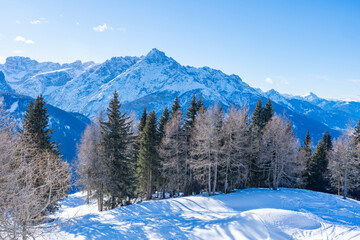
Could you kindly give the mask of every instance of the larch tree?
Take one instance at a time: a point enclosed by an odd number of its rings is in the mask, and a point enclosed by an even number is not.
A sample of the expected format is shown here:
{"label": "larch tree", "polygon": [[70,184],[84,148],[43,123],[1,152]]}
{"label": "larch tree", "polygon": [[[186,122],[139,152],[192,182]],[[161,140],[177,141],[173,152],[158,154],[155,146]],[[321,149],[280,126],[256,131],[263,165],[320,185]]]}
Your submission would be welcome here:
{"label": "larch tree", "polygon": [[222,163],[223,167],[222,166],[223,184],[224,184],[223,191],[226,193],[230,191],[235,188],[242,188],[246,186],[246,184],[249,172],[247,154],[249,150],[249,130],[250,124],[248,119],[249,115],[248,109],[244,107],[240,109],[231,108],[226,119],[225,120],[223,130],[224,137],[223,152],[224,154]]}
{"label": "larch tree", "polygon": [[222,155],[223,154],[221,145],[222,135],[222,127],[220,123],[221,115],[222,114],[220,110],[216,105],[213,108],[206,111],[200,111],[194,125],[193,146],[191,154],[193,155],[192,160],[190,164],[191,168],[194,173],[194,177],[198,179],[204,186],[207,186],[207,190],[209,195],[213,195],[215,192],[218,182],[217,183],[218,173],[218,169]]}
{"label": "larch tree", "polygon": [[87,200],[88,203],[90,198],[95,197],[98,203],[98,211],[103,211],[104,187],[107,181],[108,176],[107,171],[104,153],[104,147],[102,143],[102,139],[100,123],[102,120],[102,114],[100,113],[97,119],[91,122],[86,128],[80,141],[78,148],[78,165],[77,172],[79,176],[78,183],[86,190],[88,195]]}
{"label": "larch tree", "polygon": [[329,162],[330,180],[332,187],[336,190],[339,195],[342,194],[344,199],[346,199],[348,195],[348,192],[359,187],[360,183],[359,174],[360,176],[360,171],[359,167],[360,161],[360,149],[357,145],[356,141],[351,135],[349,130],[339,138],[336,141],[332,150],[329,154]]}
{"label": "larch tree", "polygon": [[179,194],[179,192],[183,192],[185,184],[186,178],[186,166],[187,140],[182,120],[182,114],[178,111],[173,114],[173,116],[165,126],[165,133],[159,147],[159,154],[162,161],[162,175],[164,179],[164,187],[169,191],[173,192],[173,194]]}
{"label": "larch tree", "polygon": [[294,135],[289,121],[279,116],[276,116],[265,126],[261,146],[260,161],[262,165],[261,168],[265,170],[267,178],[266,182],[272,189],[277,190],[279,186],[293,186],[297,183],[296,174],[299,171],[296,169],[298,158],[297,154],[298,145],[298,141]]}

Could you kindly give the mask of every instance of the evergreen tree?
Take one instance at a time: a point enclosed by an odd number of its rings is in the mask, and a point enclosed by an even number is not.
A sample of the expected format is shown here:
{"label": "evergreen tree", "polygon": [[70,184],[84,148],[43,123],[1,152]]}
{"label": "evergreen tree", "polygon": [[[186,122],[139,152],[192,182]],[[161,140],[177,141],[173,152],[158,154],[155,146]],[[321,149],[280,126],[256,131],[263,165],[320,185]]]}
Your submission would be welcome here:
{"label": "evergreen tree", "polygon": [[138,127],[138,131],[139,133],[142,132],[145,126],[147,117],[146,107],[144,107],[142,115],[140,119],[140,121]]}
{"label": "evergreen tree", "polygon": [[263,124],[265,125],[270,121],[274,114],[273,108],[270,98],[268,98],[268,100],[263,110],[263,119],[264,123]]}
{"label": "evergreen tree", "polygon": [[357,125],[356,124],[354,131],[353,136],[356,143],[360,144],[360,119]]}
{"label": "evergreen tree", "polygon": [[160,180],[160,176],[159,169],[160,169],[157,149],[158,141],[157,125],[155,111],[151,111],[147,119],[145,127],[143,132],[141,141],[140,146],[140,151],[138,157],[137,169],[138,185],[138,191],[146,196],[147,199],[151,199],[154,187],[156,183]]}
{"label": "evergreen tree", "polygon": [[163,138],[165,130],[165,126],[169,120],[170,119],[170,115],[169,111],[167,107],[165,107],[161,117],[160,116],[159,127],[159,141],[160,143],[162,138]]}
{"label": "evergreen tree", "polygon": [[332,140],[331,136],[329,132],[325,131],[322,138],[322,141],[325,143],[327,151],[328,151],[332,150],[333,144],[332,145]]}
{"label": "evergreen tree", "polygon": [[312,153],[312,142],[311,137],[309,131],[307,131],[303,144],[300,150],[301,158],[301,164],[303,165],[304,169],[303,174],[302,172],[302,177],[304,181],[304,185],[307,185],[306,180],[308,179],[309,169],[311,161]]}
{"label": "evergreen tree", "polygon": [[[306,188],[312,190],[326,192],[329,186],[328,173],[328,154],[327,137],[325,137],[319,141],[314,151],[310,162],[308,167],[308,171],[306,174]],[[328,135],[325,131],[324,136]]]}
{"label": "evergreen tree", "polygon": [[51,141],[51,138],[54,130],[49,128],[49,115],[47,112],[47,107],[45,107],[45,102],[41,94],[36,98],[35,103],[31,101],[26,111],[23,122],[24,134],[27,138],[27,141],[39,150],[44,151],[49,151],[53,153],[58,156],[60,156],[60,153],[58,149],[58,145]]}
{"label": "evergreen tree", "polygon": [[257,128],[259,132],[264,126],[264,120],[263,109],[261,100],[260,98],[257,102],[256,108],[255,108],[251,118],[251,120],[253,128]]}
{"label": "evergreen tree", "polygon": [[199,108],[196,100],[196,96],[194,95],[190,103],[190,107],[187,110],[185,122],[185,127],[188,131],[189,130],[193,127],[196,117],[196,113],[197,114]]}
{"label": "evergreen tree", "polygon": [[181,109],[181,107],[179,103],[179,102],[177,95],[173,102],[173,104],[171,108],[172,110],[172,114],[173,114]]}
{"label": "evergreen tree", "polygon": [[204,110],[205,108],[205,106],[201,97],[201,95],[199,99],[197,102],[197,109],[198,111],[203,108]]}
{"label": "evergreen tree", "polygon": [[108,120],[99,122],[101,125],[105,159],[107,159],[107,166],[108,177],[104,187],[106,193],[110,195],[110,199],[104,204],[112,209],[119,205],[122,200],[127,197],[131,197],[133,195],[134,179],[133,170],[134,164],[131,157],[131,147],[133,140],[131,129],[131,122],[126,114],[120,112],[121,105],[119,101],[117,92],[115,90],[112,101],[111,100],[107,109],[107,114]]}

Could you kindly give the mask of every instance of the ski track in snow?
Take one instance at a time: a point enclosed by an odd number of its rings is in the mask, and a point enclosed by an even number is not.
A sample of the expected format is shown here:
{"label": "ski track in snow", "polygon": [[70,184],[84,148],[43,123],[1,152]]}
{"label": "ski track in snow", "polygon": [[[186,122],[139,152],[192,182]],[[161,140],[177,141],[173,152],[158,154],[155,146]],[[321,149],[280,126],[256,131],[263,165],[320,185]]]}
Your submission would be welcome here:
{"label": "ski track in snow", "polygon": [[360,239],[360,202],[353,200],[344,200],[340,196],[297,189],[281,189],[277,191],[266,189],[245,189],[229,194],[222,194],[210,197],[200,195],[162,200],[154,200],[115,209],[110,211],[98,212],[96,202],[85,205],[85,193],[76,193],[71,195],[63,201],[61,210],[54,216],[58,218],[55,222],[66,222],[57,228],[55,232],[47,235],[46,239],[170,239],[306,239]]}

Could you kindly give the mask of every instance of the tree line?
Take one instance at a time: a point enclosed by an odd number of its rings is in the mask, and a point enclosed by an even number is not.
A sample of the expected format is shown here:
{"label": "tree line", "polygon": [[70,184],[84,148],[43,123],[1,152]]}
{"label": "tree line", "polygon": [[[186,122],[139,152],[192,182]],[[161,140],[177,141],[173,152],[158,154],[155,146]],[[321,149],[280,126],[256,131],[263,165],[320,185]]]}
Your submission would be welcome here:
{"label": "tree line", "polygon": [[360,198],[360,159],[360,121],[353,131],[349,130],[334,141],[326,131],[313,151],[313,143],[308,131],[302,145],[295,135],[290,121],[284,116],[275,114],[270,98],[264,107],[260,98],[252,114],[246,106],[239,108],[232,107],[225,113],[221,107],[216,105],[206,108],[203,102],[194,95],[187,110],[182,112],[178,97],[174,99],[171,109],[165,107],[159,120],[154,111],[147,112],[145,107],[138,124],[126,114],[122,112],[117,92],[113,95],[105,114],[101,112],[86,129],[78,147],[78,183],[88,192],[88,200],[96,197],[99,211],[129,204],[136,198],[149,199],[155,197],[187,195],[203,192],[213,195],[217,192],[228,193],[235,189],[253,187],[264,187],[276,190],[280,187],[294,187],[340,194]]}

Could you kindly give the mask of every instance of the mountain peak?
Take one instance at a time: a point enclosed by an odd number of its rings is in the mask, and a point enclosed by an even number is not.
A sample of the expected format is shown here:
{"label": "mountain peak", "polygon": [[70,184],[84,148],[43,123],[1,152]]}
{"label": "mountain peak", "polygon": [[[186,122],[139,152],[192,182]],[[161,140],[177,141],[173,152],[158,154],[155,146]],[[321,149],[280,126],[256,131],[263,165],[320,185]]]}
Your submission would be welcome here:
{"label": "mountain peak", "polygon": [[146,60],[152,63],[155,62],[162,63],[169,59],[165,54],[165,53],[155,48],[153,48],[145,57]]}
{"label": "mountain peak", "polygon": [[309,92],[309,93],[302,95],[301,97],[309,101],[314,101],[319,99],[319,97],[315,94],[313,92]]}

